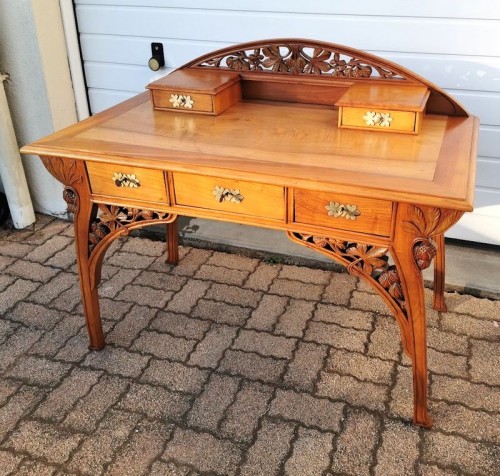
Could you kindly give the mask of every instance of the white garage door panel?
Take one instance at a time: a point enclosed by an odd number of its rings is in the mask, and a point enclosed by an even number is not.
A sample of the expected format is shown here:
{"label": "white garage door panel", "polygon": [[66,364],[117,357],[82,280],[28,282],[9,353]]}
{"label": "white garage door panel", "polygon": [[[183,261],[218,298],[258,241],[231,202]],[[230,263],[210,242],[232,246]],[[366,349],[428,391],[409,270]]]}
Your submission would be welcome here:
{"label": "white garage door panel", "polygon": [[143,92],[148,83],[161,77],[166,75],[170,70],[165,68],[158,72],[153,72],[146,66],[122,65],[103,63],[85,63],[85,73],[88,87],[92,88],[124,91],[133,92]]}
{"label": "white garage door panel", "polygon": [[496,157],[500,157],[500,126],[482,126],[481,124],[478,145],[478,155],[492,158]]}
{"label": "white garage door panel", "polygon": [[477,167],[476,184],[479,187],[486,187],[500,189],[500,159],[493,159],[482,157],[478,157]]}
{"label": "white garage door panel", "polygon": [[481,124],[488,125],[492,125],[496,126],[500,125],[500,93],[480,92],[467,91],[447,90],[447,92],[457,99],[470,113],[479,117]]}
{"label": "white garage door panel", "polygon": [[[291,0],[285,1],[251,0],[75,0],[80,37],[92,111],[98,112],[142,91],[151,80],[205,53],[239,42],[278,37],[305,37],[348,45],[379,55],[412,70],[445,89],[481,120],[479,137],[475,205],[474,214],[467,213],[447,235],[456,238],[500,245],[500,112],[500,2],[496,0],[449,0],[416,2],[408,0],[333,2],[329,0]],[[166,55],[166,67],[157,75],[147,68],[151,41],[162,41]]]}
{"label": "white garage door panel", "polygon": [[86,61],[101,62],[108,62],[141,66],[146,65],[151,53],[151,42],[161,42],[164,46],[165,59],[167,67],[176,68],[201,55],[229,45],[229,43],[209,42],[202,42],[186,40],[178,40],[159,37],[144,38],[121,36],[114,36],[87,34],[81,34],[80,39],[83,55]]}
{"label": "white garage door panel", "polygon": [[[452,55],[397,54],[390,52],[371,51],[370,52],[399,64],[411,70],[444,88],[478,91],[500,92],[500,81],[497,76],[500,69],[500,58],[488,57],[465,57]],[[145,38],[88,34],[82,34],[80,39],[83,53],[86,61],[99,62],[109,62],[111,58],[113,63],[143,66],[147,63],[151,49],[151,41],[158,41],[164,44],[166,67],[175,68],[208,52],[228,46],[230,43],[210,42],[200,42],[185,40],[176,40],[161,37]]]}
{"label": "white garage door panel", "polygon": [[[411,0],[385,0],[381,2],[373,2],[373,0],[358,0],[354,2],[333,2],[329,0],[317,0],[307,2],[307,12],[312,13],[341,14],[347,15],[352,14],[383,16],[418,16],[445,18],[463,18],[500,19],[500,5],[498,0],[479,0],[473,1],[441,0],[437,2],[433,0],[422,0],[418,2]],[[160,7],[170,8],[175,7],[183,8],[187,6],[191,8],[206,9],[249,10],[249,3],[235,0],[188,0],[105,0],[106,5],[127,6]],[[304,0],[276,0],[271,2],[267,0],[252,0],[251,7],[252,11],[274,12],[272,11],[305,12]],[[95,4],[97,0],[75,0],[75,4],[88,5]]]}
{"label": "white garage door panel", "polygon": [[[450,19],[369,17],[359,16],[275,13],[263,13],[209,10],[122,7],[83,5],[77,7],[79,29],[83,33],[137,36],[143,37],[164,36],[171,38],[186,38],[186,25],[192,40],[226,41],[231,43],[284,36],[311,38],[330,41],[334,35],[336,43],[348,44],[361,49],[452,54],[477,55],[479,50],[484,56],[500,56],[500,42],[490,41],[498,34],[499,21],[481,20],[481,28],[477,27],[478,20]],[[444,32],[453,41],[442,41]],[[255,25],[257,28],[244,28],[243,25]]]}
{"label": "white garage door panel", "polygon": [[102,111],[136,95],[138,93],[132,92],[124,92],[104,90],[89,89],[88,93],[89,95],[89,100],[91,109],[94,114]]}
{"label": "white garage door panel", "polygon": [[486,218],[475,214],[466,213],[456,225],[449,230],[446,234],[447,237],[452,238],[496,245],[500,245],[500,218],[496,217],[490,217]]}

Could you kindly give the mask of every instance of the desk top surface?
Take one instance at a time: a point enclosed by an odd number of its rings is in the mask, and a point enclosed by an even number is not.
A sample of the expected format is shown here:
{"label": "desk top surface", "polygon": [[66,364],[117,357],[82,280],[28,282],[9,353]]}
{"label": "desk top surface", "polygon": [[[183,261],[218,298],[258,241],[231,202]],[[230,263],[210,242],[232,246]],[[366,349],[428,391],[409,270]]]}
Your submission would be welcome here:
{"label": "desk top surface", "polygon": [[338,112],[334,107],[269,101],[242,101],[218,116],[212,116],[153,110],[147,92],[110,109],[23,148],[23,153],[124,164],[231,177],[320,190],[332,190],[360,195],[467,210],[472,209],[478,119],[473,117],[451,117],[443,115],[426,115],[419,135],[386,133],[337,128]]}

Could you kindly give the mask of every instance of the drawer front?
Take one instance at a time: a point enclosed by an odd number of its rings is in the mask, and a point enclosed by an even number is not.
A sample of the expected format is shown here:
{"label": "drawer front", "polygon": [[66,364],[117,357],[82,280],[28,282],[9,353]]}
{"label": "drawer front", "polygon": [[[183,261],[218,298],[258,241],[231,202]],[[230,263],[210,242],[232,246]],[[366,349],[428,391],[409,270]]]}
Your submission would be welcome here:
{"label": "drawer front", "polygon": [[318,192],[302,190],[294,190],[294,222],[298,223],[359,232],[384,236],[389,236],[391,230],[392,202],[383,200],[372,199],[326,192]]}
{"label": "drawer front", "polygon": [[152,90],[153,102],[155,108],[166,109],[176,111],[213,113],[213,97],[209,94],[205,94],[185,92],[181,92],[173,90]]}
{"label": "drawer front", "polygon": [[367,130],[374,130],[386,132],[415,132],[417,125],[417,113],[409,111],[401,111],[389,110],[348,107],[343,107],[341,113],[341,121],[339,125],[345,127],[359,128]]}
{"label": "drawer front", "polygon": [[173,177],[175,193],[175,200],[177,205],[187,206],[211,210],[272,219],[285,220],[285,195],[283,187],[230,179],[181,173],[174,173]]}
{"label": "drawer front", "polygon": [[154,202],[168,204],[166,186],[163,171],[125,165],[119,165],[91,162],[87,162],[86,164],[91,186],[92,193],[97,194],[143,201]]}

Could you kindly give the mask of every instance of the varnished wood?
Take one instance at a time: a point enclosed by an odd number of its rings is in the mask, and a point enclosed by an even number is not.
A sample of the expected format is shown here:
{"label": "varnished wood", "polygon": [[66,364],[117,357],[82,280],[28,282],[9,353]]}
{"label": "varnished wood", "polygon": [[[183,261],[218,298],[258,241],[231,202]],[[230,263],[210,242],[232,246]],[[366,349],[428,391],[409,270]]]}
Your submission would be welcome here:
{"label": "varnished wood", "polygon": [[445,248],[444,235],[442,234],[435,237],[437,252],[434,262],[434,279],[433,302],[433,309],[443,312],[447,312],[447,306],[444,298],[445,284]]}
{"label": "varnished wood", "polygon": [[166,235],[167,241],[167,254],[166,263],[173,265],[177,265],[179,261],[178,238],[178,219],[168,224],[167,225]]}
{"label": "varnished wood", "polygon": [[[334,230],[338,229],[343,230],[358,231],[375,235],[389,236],[391,228],[392,202],[383,200],[368,199],[357,196],[346,195],[333,193],[307,191],[299,189],[295,189],[294,194],[295,199],[294,212],[294,220],[297,228],[305,224],[315,225],[324,227]],[[360,214],[354,219],[349,219],[342,217],[329,216],[326,208],[331,202],[336,202],[348,205],[355,205]]]}
{"label": "varnished wood", "polygon": [[[175,193],[175,204],[187,207],[199,208],[241,215],[247,215],[285,221],[285,211],[284,188],[276,186],[217,177],[211,177],[180,173],[174,173],[173,178]],[[219,202],[213,193],[216,186],[239,191],[243,197],[240,203],[225,201]]]}
{"label": "varnished wood", "polygon": [[[198,71],[237,72],[241,79],[243,99],[218,116],[154,111],[147,92],[91,118],[23,148],[22,152],[40,155],[47,169],[65,185],[64,197],[75,216],[75,232],[81,288],[91,347],[100,350],[104,345],[97,292],[103,256],[113,240],[135,228],[156,223],[167,224],[167,263],[178,263],[177,215],[186,215],[284,230],[293,241],[322,253],[346,266],[348,271],[366,281],[386,303],[398,323],[404,351],[412,360],[415,423],[429,428],[432,423],[427,407],[427,370],[425,304],[421,271],[436,259],[434,307],[444,311],[444,232],[473,207],[474,179],[478,121],[442,90],[397,65],[347,47],[303,40],[276,40],[235,46],[201,57],[184,67]],[[338,112],[332,105],[350,86],[361,85],[404,85],[409,95],[428,87],[427,115],[416,114],[415,124],[419,134],[385,134],[338,128]],[[117,188],[112,182],[113,172],[134,173],[142,182],[139,188]]]}
{"label": "varnished wood", "polygon": [[[164,176],[163,171],[131,166],[124,164],[119,167],[115,164],[109,164],[89,162],[86,163],[92,193],[98,195],[135,200],[142,200],[150,202],[155,202],[166,205],[168,203],[167,192],[164,180]],[[129,174],[134,174],[139,182],[138,188],[134,188],[123,186],[117,186],[113,180],[113,175],[118,172]]]}

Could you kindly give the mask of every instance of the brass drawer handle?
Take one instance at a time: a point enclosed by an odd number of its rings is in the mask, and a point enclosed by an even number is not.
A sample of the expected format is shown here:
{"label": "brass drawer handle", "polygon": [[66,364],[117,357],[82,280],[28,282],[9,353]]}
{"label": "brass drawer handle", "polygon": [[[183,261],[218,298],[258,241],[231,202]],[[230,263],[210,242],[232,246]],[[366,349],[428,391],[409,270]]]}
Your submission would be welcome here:
{"label": "brass drawer handle", "polygon": [[343,204],[336,202],[331,201],[328,205],[324,207],[328,210],[328,216],[337,217],[343,217],[347,219],[355,220],[359,216],[361,215],[360,211],[357,209],[357,205]]}
{"label": "brass drawer handle", "polygon": [[133,174],[126,174],[119,172],[114,172],[112,179],[117,187],[123,187],[138,188],[140,185],[140,180]]}
{"label": "brass drawer handle", "polygon": [[187,109],[192,109],[194,105],[194,100],[188,95],[175,94],[171,94],[171,96],[169,102],[171,102],[173,107],[176,108],[183,107]]}
{"label": "brass drawer handle", "polygon": [[230,189],[226,188],[216,185],[212,192],[216,200],[219,202],[227,201],[235,203],[241,203],[244,198],[239,189]]}
{"label": "brass drawer handle", "polygon": [[367,111],[366,115],[362,117],[367,126],[390,127],[391,123],[393,120],[390,113],[384,113],[373,111]]}

